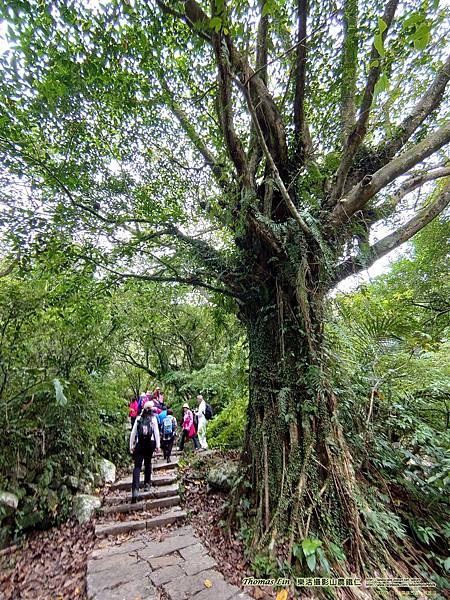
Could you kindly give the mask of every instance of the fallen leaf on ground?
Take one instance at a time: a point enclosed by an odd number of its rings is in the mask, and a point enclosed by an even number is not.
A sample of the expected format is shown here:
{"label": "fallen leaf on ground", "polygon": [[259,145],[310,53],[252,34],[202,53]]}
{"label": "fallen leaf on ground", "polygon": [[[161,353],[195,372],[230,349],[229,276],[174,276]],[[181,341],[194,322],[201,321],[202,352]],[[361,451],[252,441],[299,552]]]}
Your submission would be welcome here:
{"label": "fallen leaf on ground", "polygon": [[207,580],[204,580],[204,586],[207,588],[211,588],[213,584],[212,583],[209,579],[205,579]]}
{"label": "fallen leaf on ground", "polygon": [[253,592],[253,597],[257,600],[261,600],[263,597],[264,599],[264,593],[260,587],[254,587]]}
{"label": "fallen leaf on ground", "polygon": [[278,591],[278,592],[276,596],[276,600],[287,600],[288,594],[288,590],[286,589],[285,589]]}

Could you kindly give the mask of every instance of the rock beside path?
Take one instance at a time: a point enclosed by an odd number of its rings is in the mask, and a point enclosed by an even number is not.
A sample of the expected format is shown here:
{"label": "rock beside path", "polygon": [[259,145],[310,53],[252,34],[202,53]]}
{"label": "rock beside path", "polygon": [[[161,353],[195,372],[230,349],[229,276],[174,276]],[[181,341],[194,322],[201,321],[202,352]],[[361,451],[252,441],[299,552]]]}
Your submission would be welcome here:
{"label": "rock beside path", "polygon": [[8,514],[15,511],[18,507],[19,499],[15,494],[8,492],[4,491],[0,491],[0,508],[4,509],[4,511]]}
{"label": "rock beside path", "polygon": [[229,491],[232,487],[238,475],[238,467],[234,462],[228,461],[214,466],[208,473],[207,477],[207,481],[211,488],[215,490],[225,491]]}
{"label": "rock beside path", "polygon": [[101,508],[101,502],[100,498],[86,494],[78,494],[73,497],[72,510],[74,515],[80,524],[84,523],[90,520],[93,515],[97,509]]}
{"label": "rock beside path", "polygon": [[110,461],[106,459],[102,458],[98,462],[98,467],[101,479],[102,479],[103,483],[114,483],[116,479],[116,468],[114,464]]}

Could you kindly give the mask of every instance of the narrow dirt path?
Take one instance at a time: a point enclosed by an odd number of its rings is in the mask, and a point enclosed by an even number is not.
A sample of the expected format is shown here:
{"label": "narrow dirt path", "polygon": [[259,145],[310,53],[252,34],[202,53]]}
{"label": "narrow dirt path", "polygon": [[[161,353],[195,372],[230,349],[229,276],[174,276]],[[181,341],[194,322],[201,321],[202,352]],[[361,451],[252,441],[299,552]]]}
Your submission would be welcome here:
{"label": "narrow dirt path", "polygon": [[228,583],[217,569],[217,563],[209,554],[191,526],[171,527],[185,520],[187,513],[179,507],[178,480],[178,456],[174,456],[170,465],[158,459],[153,463],[152,490],[141,494],[141,500],[135,504],[130,503],[130,476],[112,485],[104,499],[95,531],[98,538],[102,538],[93,552],[87,566],[87,595],[89,600],[190,600],[253,600],[237,587]]}

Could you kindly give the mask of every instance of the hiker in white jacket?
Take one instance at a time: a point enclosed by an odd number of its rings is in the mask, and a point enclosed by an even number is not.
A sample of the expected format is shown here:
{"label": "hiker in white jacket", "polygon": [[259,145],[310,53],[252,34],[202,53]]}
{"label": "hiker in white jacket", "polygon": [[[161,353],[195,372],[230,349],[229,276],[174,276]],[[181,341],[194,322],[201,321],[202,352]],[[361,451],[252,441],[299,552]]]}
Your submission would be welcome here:
{"label": "hiker in white jacket", "polygon": [[205,415],[206,409],[206,403],[202,395],[198,395],[197,398],[198,406],[197,414],[198,420],[198,436],[201,448],[207,451],[208,445],[206,439],[206,428],[207,420]]}
{"label": "hiker in white jacket", "polygon": [[153,413],[153,402],[147,401],[144,405],[141,415],[136,418],[130,437],[130,451],[134,459],[134,465],[132,485],[132,503],[137,502],[139,494],[140,471],[144,462],[144,491],[149,491],[151,482],[151,464],[152,456],[155,450],[159,453],[160,447],[160,438],[158,422],[156,417]]}

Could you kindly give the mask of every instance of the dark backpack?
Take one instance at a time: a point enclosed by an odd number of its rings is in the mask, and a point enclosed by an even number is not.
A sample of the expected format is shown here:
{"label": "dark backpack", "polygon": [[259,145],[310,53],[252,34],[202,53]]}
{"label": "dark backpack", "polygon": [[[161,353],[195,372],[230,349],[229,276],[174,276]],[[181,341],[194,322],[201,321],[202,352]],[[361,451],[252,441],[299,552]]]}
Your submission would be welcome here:
{"label": "dark backpack", "polygon": [[173,436],[174,432],[174,420],[173,416],[169,415],[163,419],[162,426],[162,433],[163,437],[165,440],[169,439]]}
{"label": "dark backpack", "polygon": [[137,431],[138,437],[138,444],[141,446],[149,446],[154,438],[153,423],[151,415],[142,416],[138,423]]}
{"label": "dark backpack", "polygon": [[204,413],[206,420],[211,420],[213,417],[213,412],[212,407],[208,404],[206,404]]}

